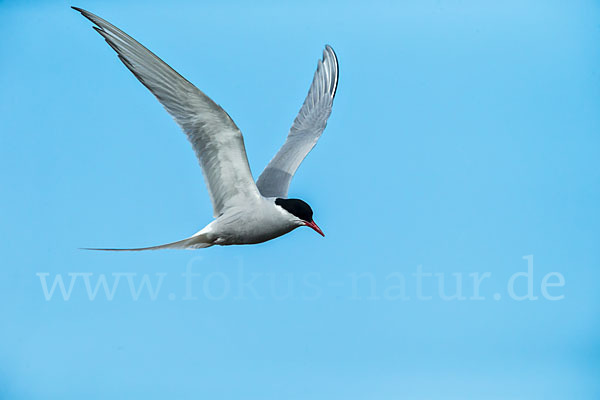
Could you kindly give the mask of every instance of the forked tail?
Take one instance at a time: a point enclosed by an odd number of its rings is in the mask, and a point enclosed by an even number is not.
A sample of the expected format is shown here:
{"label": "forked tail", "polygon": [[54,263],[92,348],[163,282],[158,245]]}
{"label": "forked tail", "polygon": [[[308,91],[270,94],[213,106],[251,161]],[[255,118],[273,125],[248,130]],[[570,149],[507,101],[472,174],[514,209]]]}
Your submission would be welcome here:
{"label": "forked tail", "polygon": [[149,250],[172,249],[197,249],[209,247],[213,245],[213,243],[208,241],[206,234],[197,234],[188,238],[178,241],[161,245],[139,248],[81,248],[84,250],[109,251],[142,251]]}

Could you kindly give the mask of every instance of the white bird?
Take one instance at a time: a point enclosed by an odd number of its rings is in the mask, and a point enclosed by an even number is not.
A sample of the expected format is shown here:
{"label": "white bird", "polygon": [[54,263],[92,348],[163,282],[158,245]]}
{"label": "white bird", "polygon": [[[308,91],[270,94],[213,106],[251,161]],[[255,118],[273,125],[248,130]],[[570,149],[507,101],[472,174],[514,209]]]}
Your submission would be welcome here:
{"label": "white bird", "polygon": [[301,162],[312,149],[323,132],[331,112],[338,81],[338,65],[336,56],[332,48],[326,45],[307,96],[290,130],[284,145],[270,162],[255,183],[249,167],[242,134],[229,115],[218,105],[159,58],[131,37],[105,20],[83,9],[71,7],[95,24],[94,28],[116,52],[119,58],[141,83],[148,88],[180,126],[190,141],[202,168],[214,211],[214,220],[192,236],[176,242],[151,247],[128,249],[93,249],[98,250],[131,251],[165,249],[193,249],[209,247],[215,245],[233,245],[261,243],[283,235],[301,226],[307,226],[324,235],[313,219],[313,211],[307,203],[298,199],[288,199],[287,195],[290,182]]}

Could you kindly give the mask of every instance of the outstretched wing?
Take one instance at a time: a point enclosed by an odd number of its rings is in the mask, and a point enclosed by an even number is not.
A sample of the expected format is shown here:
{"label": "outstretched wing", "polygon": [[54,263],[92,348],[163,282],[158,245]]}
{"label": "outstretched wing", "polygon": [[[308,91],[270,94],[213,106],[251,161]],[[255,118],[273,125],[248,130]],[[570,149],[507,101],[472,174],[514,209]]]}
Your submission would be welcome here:
{"label": "outstretched wing", "polygon": [[141,83],[149,89],[180,126],[189,139],[200,162],[213,206],[215,217],[221,214],[230,206],[242,204],[260,196],[250,170],[241,132],[226,112],[202,92],[142,45],[125,33],[103,19],[85,10],[72,7],[95,24],[94,28],[117,53],[119,58]]}
{"label": "outstretched wing", "polygon": [[284,145],[270,162],[260,176],[257,182],[258,189],[264,197],[287,197],[288,190],[291,180],[302,161],[315,145],[326,126],[327,121],[331,113],[333,101],[336,91],[339,72],[337,58],[332,48],[327,44],[323,54],[323,59],[319,61],[309,92],[291,128]]}

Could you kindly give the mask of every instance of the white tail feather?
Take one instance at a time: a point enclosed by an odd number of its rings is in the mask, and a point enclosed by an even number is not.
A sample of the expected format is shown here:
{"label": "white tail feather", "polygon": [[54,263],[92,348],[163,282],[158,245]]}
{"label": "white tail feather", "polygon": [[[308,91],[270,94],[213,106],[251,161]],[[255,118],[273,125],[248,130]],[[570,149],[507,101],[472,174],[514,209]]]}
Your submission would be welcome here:
{"label": "white tail feather", "polygon": [[166,244],[148,247],[138,248],[81,248],[84,250],[109,251],[142,251],[149,250],[172,249],[197,249],[209,247],[213,245],[213,242],[208,242],[205,234],[198,234],[182,240]]}

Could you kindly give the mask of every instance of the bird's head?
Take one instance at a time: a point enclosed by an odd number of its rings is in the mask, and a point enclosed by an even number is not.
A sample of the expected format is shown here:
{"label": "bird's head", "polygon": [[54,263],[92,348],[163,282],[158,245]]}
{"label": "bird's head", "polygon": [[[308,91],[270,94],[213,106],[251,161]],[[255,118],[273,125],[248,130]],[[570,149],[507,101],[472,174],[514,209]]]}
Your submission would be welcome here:
{"label": "bird's head", "polygon": [[310,206],[305,202],[299,199],[286,199],[278,198],[275,200],[275,204],[280,207],[293,216],[297,221],[298,225],[303,226],[307,226],[311,228],[324,237],[325,236],[321,230],[313,220],[313,212]]}

